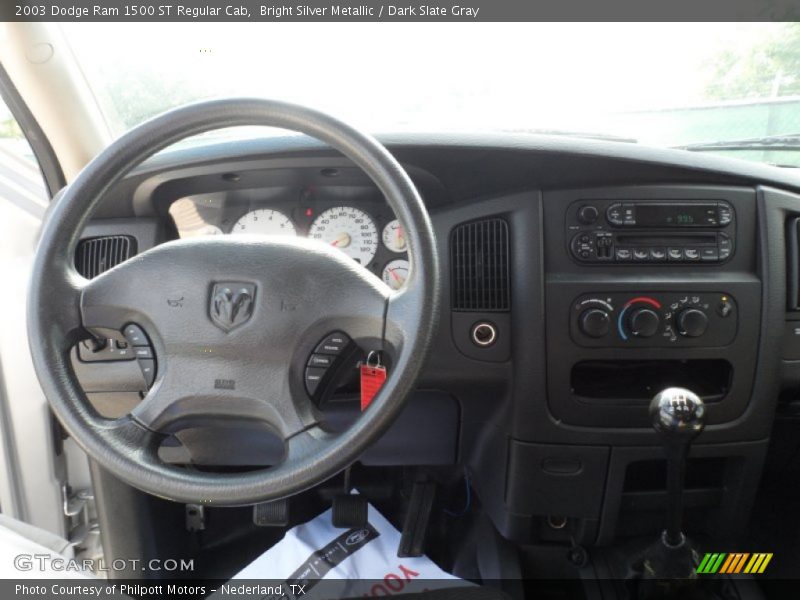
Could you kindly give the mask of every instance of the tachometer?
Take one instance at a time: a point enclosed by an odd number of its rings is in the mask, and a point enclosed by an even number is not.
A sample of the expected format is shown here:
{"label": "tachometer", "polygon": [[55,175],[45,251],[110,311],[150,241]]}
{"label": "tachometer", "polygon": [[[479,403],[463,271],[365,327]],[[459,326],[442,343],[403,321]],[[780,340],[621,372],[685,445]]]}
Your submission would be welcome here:
{"label": "tachometer", "polygon": [[398,253],[405,252],[407,249],[405,234],[404,229],[398,220],[394,219],[385,226],[382,233],[382,240],[387,249],[393,252]]}
{"label": "tachometer", "polygon": [[388,286],[394,290],[396,290],[403,286],[408,277],[409,269],[409,261],[402,259],[397,259],[391,261],[385,265],[382,275],[382,279]]}
{"label": "tachometer", "polygon": [[378,243],[378,233],[374,222],[366,213],[353,207],[340,206],[326,210],[317,217],[312,224],[309,231],[309,238],[317,239],[336,247],[361,264],[366,266],[376,254]]}
{"label": "tachometer", "polygon": [[279,211],[263,208],[265,209],[257,209],[247,213],[237,220],[232,228],[231,233],[238,234],[248,233],[279,235],[296,235],[296,230],[294,225],[288,217]]}

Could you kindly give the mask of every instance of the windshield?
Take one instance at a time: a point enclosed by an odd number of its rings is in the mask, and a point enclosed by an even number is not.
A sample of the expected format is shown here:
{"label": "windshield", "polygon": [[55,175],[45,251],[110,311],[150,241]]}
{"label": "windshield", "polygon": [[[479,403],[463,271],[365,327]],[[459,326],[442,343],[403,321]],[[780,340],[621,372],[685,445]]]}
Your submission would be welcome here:
{"label": "windshield", "polygon": [[800,25],[779,23],[741,24],[646,24],[424,23],[411,28],[401,23],[344,23],[131,24],[64,23],[62,27],[111,128],[117,134],[166,109],[194,100],[235,95],[259,96],[304,104],[327,112],[373,133],[470,131],[537,132],[620,138],[625,141],[717,153],[789,166],[800,166],[800,152],[784,142],[779,146],[740,144],[709,148],[711,142],[752,140],[800,133]]}

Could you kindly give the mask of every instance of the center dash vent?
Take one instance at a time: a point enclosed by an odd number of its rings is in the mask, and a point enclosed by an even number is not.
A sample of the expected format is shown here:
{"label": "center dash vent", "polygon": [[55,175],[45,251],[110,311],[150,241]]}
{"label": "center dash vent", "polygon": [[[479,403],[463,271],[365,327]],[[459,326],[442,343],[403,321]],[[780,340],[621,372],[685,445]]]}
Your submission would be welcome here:
{"label": "center dash vent", "polygon": [[91,279],[136,255],[136,239],[130,236],[116,235],[85,239],[80,241],[75,253],[75,266],[79,273],[84,277]]}
{"label": "center dash vent", "polygon": [[505,220],[498,217],[461,224],[453,229],[450,240],[452,289],[452,309],[463,311],[508,311],[510,307],[509,258],[509,243],[508,226]]}

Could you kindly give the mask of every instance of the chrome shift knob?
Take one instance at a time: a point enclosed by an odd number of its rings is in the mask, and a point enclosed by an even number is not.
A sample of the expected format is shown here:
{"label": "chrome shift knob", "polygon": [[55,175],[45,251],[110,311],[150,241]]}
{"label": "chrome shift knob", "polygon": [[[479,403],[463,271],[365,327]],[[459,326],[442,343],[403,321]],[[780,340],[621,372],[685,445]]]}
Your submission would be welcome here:
{"label": "chrome shift knob", "polygon": [[688,441],[694,438],[702,432],[705,424],[705,406],[701,398],[691,391],[684,388],[672,387],[660,391],[651,401],[649,411],[652,424],[655,430],[665,436],[672,438],[681,438]]}

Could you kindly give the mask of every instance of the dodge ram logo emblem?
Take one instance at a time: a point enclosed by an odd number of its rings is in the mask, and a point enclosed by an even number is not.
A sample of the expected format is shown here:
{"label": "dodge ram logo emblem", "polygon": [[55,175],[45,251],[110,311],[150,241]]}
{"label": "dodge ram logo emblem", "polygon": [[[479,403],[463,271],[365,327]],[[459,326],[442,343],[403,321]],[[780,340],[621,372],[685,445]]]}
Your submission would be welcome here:
{"label": "dodge ram logo emblem", "polygon": [[255,285],[241,282],[221,282],[215,284],[212,289],[209,309],[211,318],[214,324],[224,331],[228,332],[246,323],[252,315],[255,297]]}

